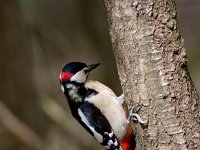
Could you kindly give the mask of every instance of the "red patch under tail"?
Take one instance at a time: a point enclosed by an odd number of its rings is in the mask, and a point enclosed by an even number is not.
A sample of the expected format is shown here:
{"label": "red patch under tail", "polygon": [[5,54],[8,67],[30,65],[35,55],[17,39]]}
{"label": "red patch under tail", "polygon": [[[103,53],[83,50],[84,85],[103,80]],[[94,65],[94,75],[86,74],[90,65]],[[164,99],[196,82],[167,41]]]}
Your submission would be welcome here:
{"label": "red patch under tail", "polygon": [[135,139],[133,133],[133,131],[130,125],[127,127],[127,130],[124,137],[120,142],[121,145],[123,150],[135,150]]}

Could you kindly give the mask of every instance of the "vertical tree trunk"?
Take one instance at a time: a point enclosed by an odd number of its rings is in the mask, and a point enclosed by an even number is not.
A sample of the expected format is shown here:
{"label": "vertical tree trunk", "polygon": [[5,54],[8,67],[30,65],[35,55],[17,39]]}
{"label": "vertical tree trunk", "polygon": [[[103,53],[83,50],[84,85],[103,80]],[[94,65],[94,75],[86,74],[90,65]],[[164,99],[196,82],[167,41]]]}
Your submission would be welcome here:
{"label": "vertical tree trunk", "polygon": [[128,100],[136,104],[140,114],[143,118],[148,120],[148,125],[144,127],[134,124],[134,129],[136,136],[136,149],[142,150],[143,149],[182,149],[200,149],[200,125],[199,102],[198,96],[187,69],[186,51],[184,47],[184,43],[179,31],[177,20],[175,4],[174,0],[104,0],[107,13],[109,28],[115,56],[119,75],[125,96]]}

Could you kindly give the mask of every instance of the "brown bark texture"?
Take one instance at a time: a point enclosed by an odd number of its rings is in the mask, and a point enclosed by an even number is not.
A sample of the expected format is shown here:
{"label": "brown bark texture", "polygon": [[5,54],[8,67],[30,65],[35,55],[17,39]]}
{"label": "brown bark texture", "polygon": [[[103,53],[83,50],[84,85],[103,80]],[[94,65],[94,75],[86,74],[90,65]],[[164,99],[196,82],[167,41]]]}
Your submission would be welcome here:
{"label": "brown bark texture", "polygon": [[199,101],[198,95],[189,74],[187,67],[187,61],[183,38],[181,37],[177,21],[176,7],[174,0],[104,0],[105,7],[107,13],[109,29],[117,65],[118,71],[122,86],[123,91],[128,102],[132,102],[136,105],[135,109],[142,117],[148,121],[147,126],[142,126],[138,124],[133,124],[133,128],[136,135],[136,149],[142,150],[151,149],[156,149],[167,150],[171,149],[175,150],[194,149],[200,149],[200,124]]}

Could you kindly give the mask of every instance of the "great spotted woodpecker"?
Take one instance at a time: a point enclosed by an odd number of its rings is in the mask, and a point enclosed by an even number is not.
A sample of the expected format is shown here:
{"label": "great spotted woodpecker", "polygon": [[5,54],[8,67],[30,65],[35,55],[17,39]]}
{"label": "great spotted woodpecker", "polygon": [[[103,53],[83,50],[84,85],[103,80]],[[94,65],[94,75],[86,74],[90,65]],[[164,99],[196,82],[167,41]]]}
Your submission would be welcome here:
{"label": "great spotted woodpecker", "polygon": [[[86,65],[85,63],[77,62],[72,62],[65,65],[60,74],[60,78],[61,88],[67,98],[70,109],[73,116],[91,135],[93,135],[96,140],[107,149],[112,150],[122,150],[122,146],[124,150],[131,150],[130,143],[133,143],[135,141],[130,141],[133,135],[129,123],[129,117],[127,117],[125,110],[122,105],[124,100],[123,96],[117,97],[113,91],[109,88],[101,83],[97,81],[87,81],[88,76],[90,71],[96,68],[99,64]],[[144,123],[139,116],[135,113],[131,113],[131,116],[135,117],[140,123]]]}

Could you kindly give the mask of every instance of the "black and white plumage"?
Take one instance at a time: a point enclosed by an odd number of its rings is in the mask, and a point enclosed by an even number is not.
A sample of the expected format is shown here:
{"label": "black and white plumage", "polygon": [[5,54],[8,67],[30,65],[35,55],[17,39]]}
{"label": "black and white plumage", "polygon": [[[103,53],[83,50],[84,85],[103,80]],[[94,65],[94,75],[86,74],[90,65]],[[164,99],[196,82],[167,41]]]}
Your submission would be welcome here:
{"label": "black and white plumage", "polygon": [[127,118],[122,106],[121,102],[111,89],[97,81],[86,81],[88,76],[89,72],[98,66],[99,64],[87,65],[83,63],[77,62],[73,62],[64,66],[63,70],[61,72],[60,76],[61,88],[68,100],[69,105],[72,114],[74,118],[76,118],[79,123],[92,135],[93,135],[96,140],[107,149],[114,150],[121,150],[120,141],[123,137],[125,133],[127,124]]}

